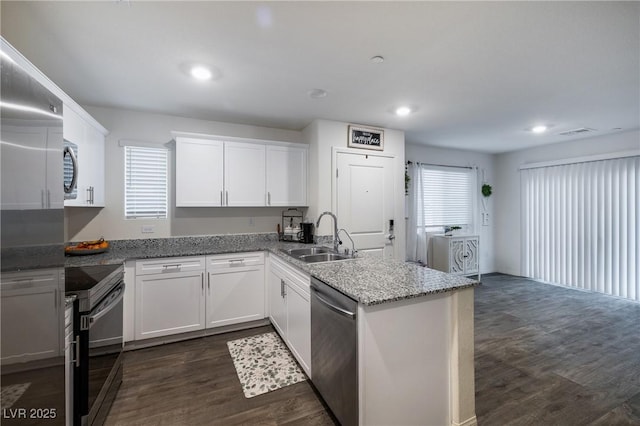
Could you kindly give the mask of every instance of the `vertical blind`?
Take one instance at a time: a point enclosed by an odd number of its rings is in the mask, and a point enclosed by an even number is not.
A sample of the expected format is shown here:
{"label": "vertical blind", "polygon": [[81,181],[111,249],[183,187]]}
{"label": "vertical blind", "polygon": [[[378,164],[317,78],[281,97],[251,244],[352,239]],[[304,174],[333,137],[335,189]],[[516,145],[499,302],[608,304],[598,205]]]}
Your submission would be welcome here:
{"label": "vertical blind", "polygon": [[125,218],[129,219],[142,218],[166,218],[168,202],[168,150],[163,148],[156,148],[125,146]]}
{"label": "vertical blind", "polygon": [[556,284],[583,289],[640,301],[640,156],[521,170],[523,239],[522,256],[523,274],[528,277]]}
{"label": "vertical blind", "polygon": [[472,183],[473,169],[431,166],[422,166],[421,175],[424,195],[423,210],[425,226],[472,225],[473,202]]}

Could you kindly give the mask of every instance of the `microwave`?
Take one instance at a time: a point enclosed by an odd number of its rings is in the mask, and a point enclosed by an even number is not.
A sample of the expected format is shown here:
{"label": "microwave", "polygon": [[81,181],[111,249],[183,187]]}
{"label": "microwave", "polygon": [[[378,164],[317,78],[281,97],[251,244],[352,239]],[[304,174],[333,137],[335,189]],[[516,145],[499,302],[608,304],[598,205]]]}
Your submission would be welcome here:
{"label": "microwave", "polygon": [[64,140],[63,157],[63,163],[64,171],[63,175],[64,193],[64,199],[77,199],[78,159],[78,146],[70,141]]}

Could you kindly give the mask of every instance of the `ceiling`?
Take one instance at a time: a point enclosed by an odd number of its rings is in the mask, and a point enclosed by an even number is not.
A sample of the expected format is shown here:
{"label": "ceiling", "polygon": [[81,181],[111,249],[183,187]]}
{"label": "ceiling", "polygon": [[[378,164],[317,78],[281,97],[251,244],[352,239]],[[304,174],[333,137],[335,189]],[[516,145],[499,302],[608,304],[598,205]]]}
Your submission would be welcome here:
{"label": "ceiling", "polygon": [[[407,143],[498,153],[584,137],[584,134],[564,136],[557,134],[580,127],[597,129],[587,137],[640,128],[640,2],[338,2],[155,2],[121,1],[85,2],[1,2],[2,35],[79,104],[146,111],[201,119],[300,130],[317,118],[404,130]],[[194,61],[215,67],[217,78],[206,82],[193,81],[183,69]],[[406,104],[416,111],[406,117],[394,116],[393,109]],[[527,130],[537,124],[547,124],[551,129],[540,136]],[[325,98],[311,99],[309,91],[320,88],[328,92]],[[383,64],[369,61],[375,54],[385,57]]]}

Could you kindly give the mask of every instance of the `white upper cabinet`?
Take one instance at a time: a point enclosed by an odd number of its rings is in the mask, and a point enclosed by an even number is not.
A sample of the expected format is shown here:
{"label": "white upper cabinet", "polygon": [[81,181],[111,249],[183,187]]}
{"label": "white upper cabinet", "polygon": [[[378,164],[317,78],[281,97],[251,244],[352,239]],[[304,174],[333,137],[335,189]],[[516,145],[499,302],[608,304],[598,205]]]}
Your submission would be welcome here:
{"label": "white upper cabinet", "polygon": [[218,207],[223,205],[224,181],[224,142],[220,141],[178,137],[176,141],[176,207]]}
{"label": "white upper cabinet", "polygon": [[307,205],[307,147],[279,146],[267,146],[266,151],[266,177],[267,205],[272,206],[303,206]]}
{"label": "white upper cabinet", "polygon": [[105,207],[105,135],[102,130],[97,128],[91,123],[86,120],[72,108],[65,104],[63,111],[64,120],[63,127],[63,135],[65,140],[77,145],[78,172],[77,185],[77,198],[64,201],[64,207]]}
{"label": "white upper cabinet", "polygon": [[225,206],[265,206],[265,146],[261,144],[238,142],[225,142],[225,160],[224,164],[225,202]]}
{"label": "white upper cabinet", "polygon": [[176,136],[176,207],[207,207],[230,206],[240,207],[261,206],[305,206],[307,197],[307,147],[303,145],[255,140],[242,140],[226,141],[214,138],[185,136]]}

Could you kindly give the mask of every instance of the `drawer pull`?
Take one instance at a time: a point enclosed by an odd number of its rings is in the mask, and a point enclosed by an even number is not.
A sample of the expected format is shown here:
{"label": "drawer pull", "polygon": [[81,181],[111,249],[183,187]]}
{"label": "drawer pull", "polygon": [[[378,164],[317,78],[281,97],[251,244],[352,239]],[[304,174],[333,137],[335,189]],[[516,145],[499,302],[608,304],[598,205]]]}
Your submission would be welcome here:
{"label": "drawer pull", "polygon": [[181,262],[176,264],[165,264],[164,263],[163,268],[165,271],[171,269],[176,269],[176,270],[181,268],[182,266]]}
{"label": "drawer pull", "polygon": [[243,264],[245,259],[230,259],[228,260],[229,264],[234,265],[239,265]]}

